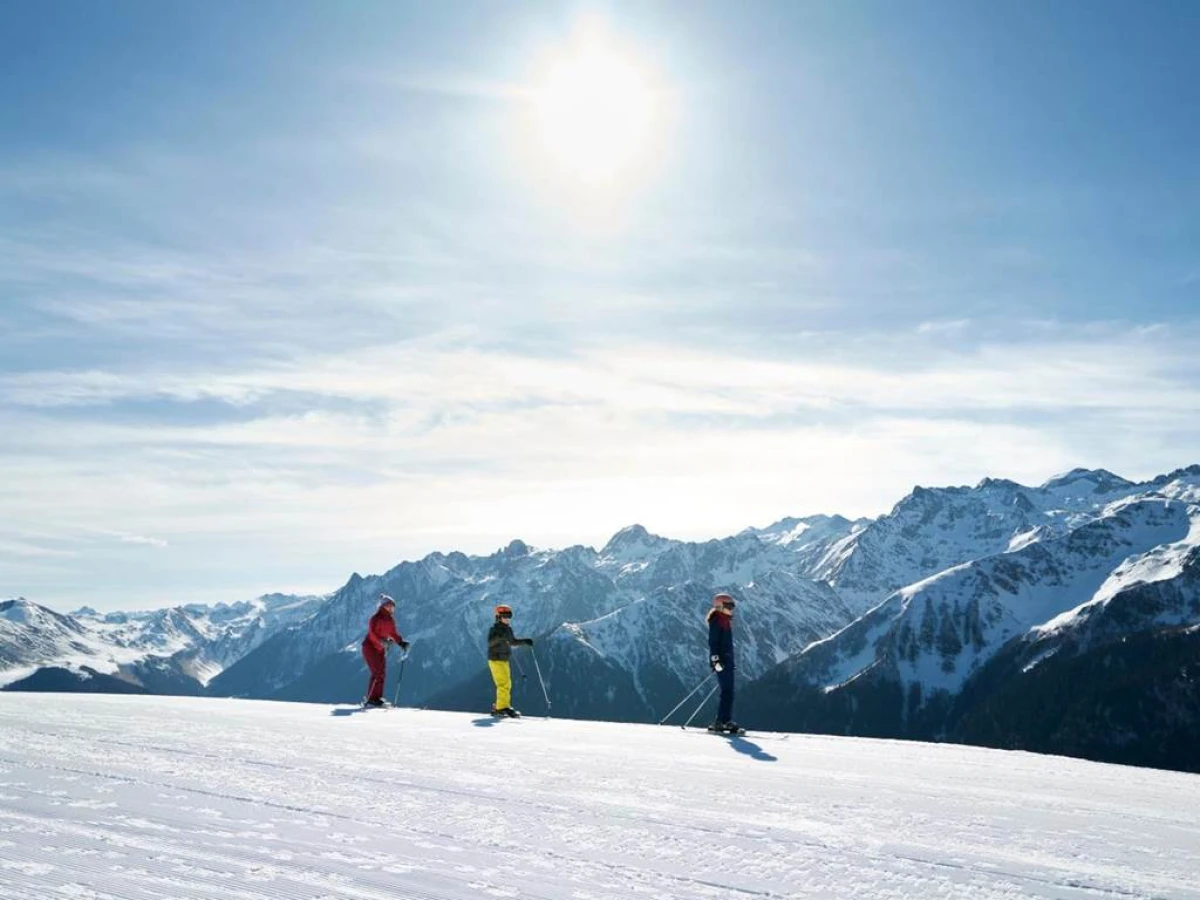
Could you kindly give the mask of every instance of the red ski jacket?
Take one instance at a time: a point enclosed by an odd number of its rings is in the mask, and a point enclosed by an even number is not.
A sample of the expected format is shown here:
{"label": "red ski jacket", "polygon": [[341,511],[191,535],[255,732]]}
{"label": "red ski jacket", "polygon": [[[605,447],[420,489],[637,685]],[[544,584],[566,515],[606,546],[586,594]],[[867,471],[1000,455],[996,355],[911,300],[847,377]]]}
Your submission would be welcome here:
{"label": "red ski jacket", "polygon": [[389,638],[398,643],[403,639],[397,631],[393,615],[385,606],[381,606],[373,615],[369,621],[368,632],[363,643],[369,643],[380,651],[384,651],[384,641]]}

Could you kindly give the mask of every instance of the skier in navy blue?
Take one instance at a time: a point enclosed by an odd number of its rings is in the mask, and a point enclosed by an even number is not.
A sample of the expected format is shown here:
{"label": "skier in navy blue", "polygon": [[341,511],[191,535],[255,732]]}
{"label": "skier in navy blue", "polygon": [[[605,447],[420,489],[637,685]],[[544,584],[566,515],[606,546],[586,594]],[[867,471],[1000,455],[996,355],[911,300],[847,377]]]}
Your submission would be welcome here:
{"label": "skier in navy blue", "polygon": [[736,604],[733,597],[726,593],[718,593],[713,597],[712,608],[706,616],[709,628],[709,663],[719,682],[720,694],[716,719],[709,727],[710,731],[722,733],[739,733],[742,729],[731,719],[734,696],[735,661],[733,644],[732,617]]}

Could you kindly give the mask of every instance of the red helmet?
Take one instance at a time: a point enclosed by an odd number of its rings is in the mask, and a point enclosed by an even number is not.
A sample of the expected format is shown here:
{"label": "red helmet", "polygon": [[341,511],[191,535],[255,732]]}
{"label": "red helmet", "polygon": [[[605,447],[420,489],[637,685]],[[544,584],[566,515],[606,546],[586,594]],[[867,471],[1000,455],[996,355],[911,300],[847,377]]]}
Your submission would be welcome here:
{"label": "red helmet", "polygon": [[510,606],[503,604],[495,606],[495,615],[498,617],[512,617],[512,610]]}

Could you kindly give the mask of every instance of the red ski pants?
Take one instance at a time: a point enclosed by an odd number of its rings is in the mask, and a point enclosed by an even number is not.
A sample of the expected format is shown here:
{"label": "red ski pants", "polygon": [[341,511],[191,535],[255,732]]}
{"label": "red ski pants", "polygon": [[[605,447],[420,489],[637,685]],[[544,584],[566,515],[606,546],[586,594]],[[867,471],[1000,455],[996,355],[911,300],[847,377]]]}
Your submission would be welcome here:
{"label": "red ski pants", "polygon": [[362,646],[362,654],[370,672],[370,678],[366,700],[377,700],[382,698],[386,675],[386,651],[377,648],[369,641],[363,641]]}

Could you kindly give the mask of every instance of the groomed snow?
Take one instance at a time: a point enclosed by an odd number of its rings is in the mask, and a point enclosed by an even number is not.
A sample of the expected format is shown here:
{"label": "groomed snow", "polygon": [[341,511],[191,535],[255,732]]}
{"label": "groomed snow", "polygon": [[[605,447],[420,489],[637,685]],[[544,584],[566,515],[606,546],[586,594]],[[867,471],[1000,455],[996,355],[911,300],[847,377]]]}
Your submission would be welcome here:
{"label": "groomed snow", "polygon": [[4,899],[243,900],[534,898],[554,900],[753,898],[971,898],[1200,898],[1200,777],[979,748],[798,735],[762,735],[733,740],[667,727],[528,719],[494,723],[488,717],[404,709],[366,712],[322,705],[183,698],[0,693],[0,894]]}

